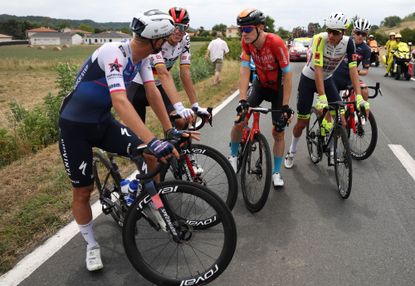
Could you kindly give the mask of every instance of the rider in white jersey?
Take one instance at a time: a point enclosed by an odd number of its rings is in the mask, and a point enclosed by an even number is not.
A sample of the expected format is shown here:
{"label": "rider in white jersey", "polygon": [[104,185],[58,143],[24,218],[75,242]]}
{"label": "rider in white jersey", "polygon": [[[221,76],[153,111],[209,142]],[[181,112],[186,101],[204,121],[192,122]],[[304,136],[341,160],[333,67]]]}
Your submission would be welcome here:
{"label": "rider in white jersey", "polygon": [[343,35],[348,25],[348,20],[343,13],[337,12],[331,14],[325,22],[327,29],[325,33],[321,33],[313,37],[311,56],[307,64],[303,69],[298,89],[297,116],[297,121],[293,129],[293,136],[289,151],[285,159],[284,164],[286,168],[292,168],[294,163],[294,158],[297,150],[297,146],[303,130],[308,124],[311,109],[313,102],[315,92],[319,93],[316,103],[316,108],[319,109],[327,108],[328,102],[342,101],[332,78],[334,72],[340,64],[343,59],[347,56],[350,77],[357,95],[361,97],[361,92],[357,70],[355,46],[351,38]]}

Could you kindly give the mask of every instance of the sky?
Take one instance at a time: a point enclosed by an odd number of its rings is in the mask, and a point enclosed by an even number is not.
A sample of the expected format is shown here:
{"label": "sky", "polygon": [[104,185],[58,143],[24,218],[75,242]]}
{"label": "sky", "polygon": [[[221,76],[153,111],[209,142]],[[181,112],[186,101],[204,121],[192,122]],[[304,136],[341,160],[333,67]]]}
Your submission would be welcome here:
{"label": "sky", "polygon": [[288,1],[252,0],[248,1],[242,0],[162,0],[158,1],[150,0],[145,1],[119,0],[22,0],[16,1],[0,0],[0,14],[9,14],[19,16],[46,16],[54,18],[79,20],[88,19],[98,22],[129,22],[137,12],[155,8],[165,11],[174,6],[184,7],[189,11],[191,27],[196,28],[202,26],[207,30],[216,24],[235,25],[237,15],[245,8],[256,8],[274,19],[276,28],[281,27],[288,30],[298,26],[306,28],[309,22],[324,24],[324,20],[333,12],[341,11],[349,17],[358,16],[366,18],[373,24],[378,25],[385,17],[394,16],[404,17],[415,12],[415,0],[354,0],[344,1],[322,0],[314,0]]}

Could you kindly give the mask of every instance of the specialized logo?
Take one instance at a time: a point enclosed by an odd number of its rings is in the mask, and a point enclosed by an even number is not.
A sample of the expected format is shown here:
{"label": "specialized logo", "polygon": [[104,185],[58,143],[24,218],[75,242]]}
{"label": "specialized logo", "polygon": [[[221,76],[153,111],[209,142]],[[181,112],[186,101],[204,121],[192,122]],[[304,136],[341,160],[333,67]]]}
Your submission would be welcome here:
{"label": "specialized logo", "polygon": [[207,280],[213,276],[219,269],[217,264],[215,264],[212,269],[211,269],[202,275],[196,278],[189,279],[187,280],[183,280],[180,285],[181,286],[198,285],[198,284]]}
{"label": "specialized logo", "polygon": [[87,165],[87,164],[84,160],[78,168],[80,170],[81,170],[83,175],[85,176],[85,172]]}
{"label": "specialized logo", "polygon": [[132,136],[128,133],[128,129],[126,128],[121,128],[121,134],[122,136],[126,135],[126,136],[130,137]]}
{"label": "specialized logo", "polygon": [[109,64],[110,68],[110,72],[114,71],[115,69],[118,72],[120,72],[120,69],[122,66],[123,65],[119,64],[118,59],[117,57],[114,62],[115,63],[111,63]]}

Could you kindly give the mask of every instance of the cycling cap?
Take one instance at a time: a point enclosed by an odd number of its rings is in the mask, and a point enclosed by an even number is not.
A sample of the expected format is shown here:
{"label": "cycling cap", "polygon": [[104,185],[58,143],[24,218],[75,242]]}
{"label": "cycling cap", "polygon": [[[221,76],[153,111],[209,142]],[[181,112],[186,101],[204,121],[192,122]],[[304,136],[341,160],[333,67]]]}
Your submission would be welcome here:
{"label": "cycling cap", "polygon": [[256,9],[245,9],[238,15],[237,20],[237,25],[242,26],[246,26],[253,25],[253,26],[261,24],[265,24],[265,17],[262,12]]}
{"label": "cycling cap", "polygon": [[173,32],[175,28],[174,23],[172,17],[156,9],[152,9],[142,13],[138,13],[133,19],[130,25],[131,30],[138,35],[143,38],[150,39],[157,39],[167,37]]}
{"label": "cycling cap", "polygon": [[402,35],[399,33],[397,33],[395,37],[396,38],[402,38]]}
{"label": "cycling cap", "polygon": [[173,7],[169,9],[169,14],[173,19],[175,23],[180,24],[188,24],[190,20],[189,15],[186,9],[184,8],[177,7]]}
{"label": "cycling cap", "polygon": [[370,30],[371,26],[370,22],[366,19],[362,18],[358,18],[354,23],[353,28],[355,31],[366,32],[366,33]]}
{"label": "cycling cap", "polygon": [[393,32],[391,32],[390,31],[389,36],[395,36],[395,33]]}
{"label": "cycling cap", "polygon": [[369,35],[369,38],[374,38],[374,35],[370,34],[372,35]]}
{"label": "cycling cap", "polygon": [[337,30],[346,30],[349,25],[348,20],[344,14],[345,13],[339,12],[335,12],[330,15],[328,19],[325,20],[325,24],[327,28]]}

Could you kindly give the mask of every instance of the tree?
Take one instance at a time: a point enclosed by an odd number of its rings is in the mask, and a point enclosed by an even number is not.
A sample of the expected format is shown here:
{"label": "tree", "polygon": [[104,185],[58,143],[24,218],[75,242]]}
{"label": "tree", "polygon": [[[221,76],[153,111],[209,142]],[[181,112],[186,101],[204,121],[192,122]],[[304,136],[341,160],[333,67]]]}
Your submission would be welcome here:
{"label": "tree", "polygon": [[318,33],[321,32],[321,28],[319,23],[309,23],[307,27],[307,35],[310,37],[314,36],[313,35]]}
{"label": "tree", "polygon": [[300,26],[293,28],[292,34],[293,38],[304,37],[308,36],[307,35],[307,31],[303,28],[305,27],[298,27]]}
{"label": "tree", "polygon": [[390,17],[386,17],[381,23],[381,25],[388,27],[394,27],[400,24],[401,20],[402,19],[398,16],[388,16]]}
{"label": "tree", "polygon": [[401,29],[400,33],[402,36],[402,41],[407,42],[412,42],[414,45],[415,41],[415,29],[412,29],[406,28],[402,30]]}
{"label": "tree", "polygon": [[220,32],[224,35],[225,35],[227,27],[225,24],[217,24],[212,27],[212,31],[219,32]]}
{"label": "tree", "polygon": [[277,31],[276,30],[276,34],[278,34],[281,38],[286,39],[287,39],[291,36],[289,31],[284,29],[283,27],[279,27]]}
{"label": "tree", "polygon": [[94,28],[88,25],[84,24],[80,24],[79,27],[79,29],[85,31],[90,32],[94,32]]}
{"label": "tree", "polygon": [[269,16],[266,16],[265,21],[265,28],[267,32],[275,33],[273,32],[275,32],[275,28],[274,23],[275,22],[273,18]]}

